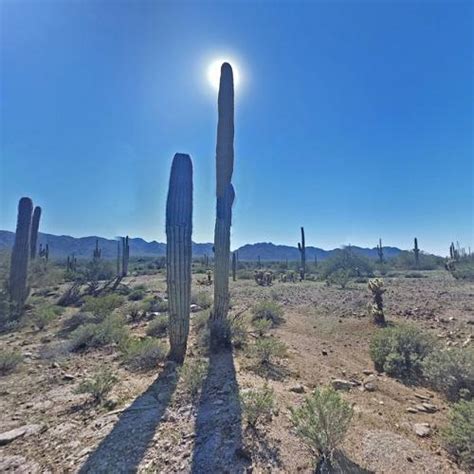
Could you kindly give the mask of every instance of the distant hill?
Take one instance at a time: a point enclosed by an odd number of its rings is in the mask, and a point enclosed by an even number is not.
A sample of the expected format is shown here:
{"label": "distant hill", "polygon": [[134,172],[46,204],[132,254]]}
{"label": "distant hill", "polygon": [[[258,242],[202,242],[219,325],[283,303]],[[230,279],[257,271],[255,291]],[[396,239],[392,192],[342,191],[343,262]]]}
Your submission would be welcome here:
{"label": "distant hill", "polygon": [[[58,236],[50,234],[39,233],[39,239],[38,244],[49,244],[51,258],[64,258],[74,253],[77,258],[91,258],[95,243],[97,238],[104,258],[115,258],[117,251],[117,240],[93,236],[78,238],[68,236]],[[258,257],[263,261],[294,261],[300,259],[298,248],[284,245],[276,245],[272,243],[256,243],[254,244],[247,244],[237,249],[239,260],[257,261]],[[140,238],[133,238],[129,240],[130,246],[130,256],[135,257],[153,257],[164,256],[166,252],[166,244],[154,241],[148,242]],[[319,261],[329,257],[335,250],[325,250],[314,247],[306,247],[308,262],[314,261],[315,254]],[[198,257],[206,255],[212,256],[213,243],[193,243],[193,256]],[[14,232],[0,230],[0,250],[10,249],[13,245],[14,237]],[[377,249],[352,246],[353,252],[372,258],[377,258]],[[384,247],[384,256],[389,259],[396,256],[402,251],[395,247]]]}

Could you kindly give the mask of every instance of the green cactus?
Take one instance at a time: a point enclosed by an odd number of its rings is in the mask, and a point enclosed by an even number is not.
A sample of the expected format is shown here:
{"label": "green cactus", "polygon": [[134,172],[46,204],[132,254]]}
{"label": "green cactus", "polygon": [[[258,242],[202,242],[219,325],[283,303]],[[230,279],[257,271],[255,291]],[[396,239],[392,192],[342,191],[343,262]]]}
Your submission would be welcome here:
{"label": "green cactus", "polygon": [[100,260],[101,256],[101,250],[99,247],[99,241],[100,240],[96,239],[96,243],[95,248],[93,252],[93,260],[95,261]]}
{"label": "green cactus", "polygon": [[117,240],[117,249],[116,268],[116,276],[119,278],[121,275],[121,241],[119,240]]}
{"label": "green cactus", "polygon": [[301,227],[301,242],[298,242],[298,249],[300,253],[300,258],[301,262],[300,267],[300,276],[301,280],[305,280],[306,266],[306,257],[305,236],[304,229],[305,228]]}
{"label": "green cactus", "polygon": [[36,206],[33,213],[31,226],[30,247],[30,257],[33,261],[36,257],[37,249],[38,233],[40,221],[41,213],[42,210],[40,206]]}
{"label": "green cactus", "polygon": [[170,347],[168,358],[182,364],[185,357],[189,327],[191,288],[192,238],[192,165],[190,155],[177,153],[174,157],[171,169],[166,211],[167,261],[167,285],[169,308],[169,331]]}
{"label": "green cactus", "polygon": [[26,197],[22,197],[19,202],[18,209],[17,224],[13,249],[12,248],[9,282],[9,288],[10,298],[14,311],[14,317],[20,317],[29,293],[29,289],[27,286],[28,266],[31,248],[30,240],[33,206],[32,200]]}
{"label": "green cactus", "polygon": [[210,316],[211,346],[214,351],[230,345],[230,330],[227,318],[229,306],[230,231],[232,218],[232,207],[235,195],[231,180],[233,171],[234,155],[234,95],[233,72],[231,66],[227,63],[222,63],[218,99],[218,121],[216,155],[216,217],[214,241],[215,260],[214,291],[214,306]]}
{"label": "green cactus", "polygon": [[419,255],[420,251],[418,245],[418,241],[416,237],[414,239],[414,249],[413,249],[415,257],[415,264],[417,268],[419,265]]}
{"label": "green cactus", "polygon": [[129,241],[129,237],[127,236],[124,238],[122,238],[122,275],[123,277],[127,276],[128,272],[129,258],[130,254]]}
{"label": "green cactus", "polygon": [[379,259],[379,263],[381,263],[381,265],[384,261],[384,256],[383,249],[382,240],[383,239],[379,238],[379,243],[377,246],[377,252]]}

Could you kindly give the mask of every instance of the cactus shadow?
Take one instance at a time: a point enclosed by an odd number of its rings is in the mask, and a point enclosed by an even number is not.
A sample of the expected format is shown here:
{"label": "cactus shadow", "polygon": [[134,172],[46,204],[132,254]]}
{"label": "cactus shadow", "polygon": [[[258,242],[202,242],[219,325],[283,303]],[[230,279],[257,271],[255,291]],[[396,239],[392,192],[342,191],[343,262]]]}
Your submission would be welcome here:
{"label": "cactus shadow", "polygon": [[242,446],[242,419],[239,392],[232,351],[227,349],[217,353],[210,353],[208,372],[202,388],[198,406],[195,427],[195,442],[191,470],[192,474],[201,474],[215,472],[243,473],[251,461]]}
{"label": "cactus shadow", "polygon": [[101,473],[121,473],[138,472],[138,467],[146,452],[154,436],[166,409],[170,402],[178,381],[178,376],[175,364],[168,364],[165,368],[143,394],[136,398],[132,404],[123,411],[112,430],[89,456],[78,472],[82,474],[88,473],[92,474]]}

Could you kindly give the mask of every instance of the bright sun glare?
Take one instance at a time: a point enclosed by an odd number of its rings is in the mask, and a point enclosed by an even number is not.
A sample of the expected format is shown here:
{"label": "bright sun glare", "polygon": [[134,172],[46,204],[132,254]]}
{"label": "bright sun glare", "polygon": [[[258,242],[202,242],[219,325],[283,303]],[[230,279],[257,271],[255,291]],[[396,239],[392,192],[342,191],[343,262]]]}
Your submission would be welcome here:
{"label": "bright sun glare", "polygon": [[240,82],[240,74],[239,69],[235,61],[231,59],[227,58],[220,58],[212,61],[208,68],[207,74],[209,82],[216,91],[219,87],[220,77],[220,73],[221,67],[224,62],[228,62],[232,66],[234,79],[234,87],[237,88]]}

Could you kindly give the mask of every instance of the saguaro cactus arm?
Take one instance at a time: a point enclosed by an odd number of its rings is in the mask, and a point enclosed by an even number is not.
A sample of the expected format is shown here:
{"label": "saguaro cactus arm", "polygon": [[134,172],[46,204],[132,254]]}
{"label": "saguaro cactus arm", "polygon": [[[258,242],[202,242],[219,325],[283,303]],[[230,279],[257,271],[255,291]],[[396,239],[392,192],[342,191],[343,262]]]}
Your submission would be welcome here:
{"label": "saguaro cactus arm", "polygon": [[170,177],[166,211],[167,261],[167,286],[169,305],[169,329],[170,347],[169,358],[179,363],[183,362],[185,356],[189,329],[189,322],[191,287],[192,237],[192,162],[188,154],[176,154],[173,160]]}
{"label": "saguaro cactus arm", "polygon": [[30,247],[30,257],[32,261],[36,258],[37,248],[38,235],[40,220],[42,209],[37,205],[34,209],[31,226]]}

